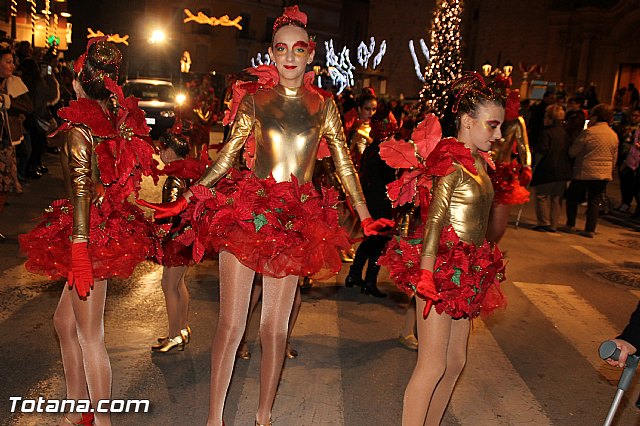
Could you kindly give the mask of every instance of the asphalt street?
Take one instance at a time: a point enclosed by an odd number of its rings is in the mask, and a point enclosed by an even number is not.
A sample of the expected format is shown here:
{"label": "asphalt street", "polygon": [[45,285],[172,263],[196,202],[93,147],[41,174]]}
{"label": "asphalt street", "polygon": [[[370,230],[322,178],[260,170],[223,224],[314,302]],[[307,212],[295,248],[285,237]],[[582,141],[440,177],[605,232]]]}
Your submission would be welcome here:
{"label": "asphalt street", "polygon": [[[626,217],[614,216],[601,219],[595,239],[560,233],[533,232],[534,215],[532,202],[524,208],[518,229],[512,222],[501,245],[507,256],[507,280],[502,287],[510,302],[506,310],[473,322],[467,363],[442,425],[601,425],[614,396],[620,372],[598,359],[597,348],[601,341],[614,337],[623,327],[640,299],[640,234]],[[316,284],[303,294],[303,306],[291,340],[300,356],[286,362],[273,411],[274,425],[400,425],[403,393],[417,356],[397,342],[408,298],[392,286],[384,269],[379,287],[390,295],[383,300],[360,294],[357,288],[345,288],[343,284],[348,268],[347,264],[336,278]],[[160,282],[161,267],[149,262],[141,264],[130,279],[110,281],[106,310],[106,342],[113,368],[113,399],[149,399],[152,407],[148,413],[114,414],[114,425],[204,425],[208,411],[210,347],[218,312],[218,261],[210,260],[190,269],[187,278],[192,300],[190,315],[193,338],[185,350],[153,355],[149,347],[167,328]],[[0,230],[8,238],[0,247],[0,423],[4,425],[54,425],[61,419],[54,414],[10,413],[10,397],[55,399],[65,397],[62,366],[51,318],[63,285],[25,272],[23,256],[18,252],[17,235],[33,228],[34,220],[51,201],[63,195],[60,169],[54,156],[46,158],[51,172],[40,180],[30,182],[21,196],[13,196],[1,217]],[[257,405],[260,351],[257,312],[249,326],[250,361],[238,360],[226,404],[225,421],[227,425],[252,425]],[[635,383],[624,398],[615,425],[639,425],[640,411],[634,407],[640,388]],[[146,180],[141,197],[158,201],[159,190]],[[613,185],[608,191],[614,202],[618,191]],[[582,207],[577,226],[585,224]],[[511,211],[514,221],[519,210]]]}

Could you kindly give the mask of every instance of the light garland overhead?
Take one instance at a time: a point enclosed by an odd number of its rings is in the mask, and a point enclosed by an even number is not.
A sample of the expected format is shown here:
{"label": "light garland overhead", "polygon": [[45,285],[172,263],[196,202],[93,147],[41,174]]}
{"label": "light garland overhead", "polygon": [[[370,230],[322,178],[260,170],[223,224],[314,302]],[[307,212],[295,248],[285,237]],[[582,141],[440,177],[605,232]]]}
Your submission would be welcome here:
{"label": "light garland overhead", "polygon": [[340,94],[347,87],[355,85],[353,73],[356,67],[352,65],[349,56],[350,53],[348,48],[344,47],[338,56],[334,49],[333,41],[332,39],[325,43],[326,57],[326,64],[328,68],[329,75],[334,85],[338,86],[337,94]]}
{"label": "light garland overhead", "polygon": [[266,54],[265,52],[264,56],[259,52],[256,57],[251,59],[251,66],[255,68],[260,65],[269,65],[273,62],[267,52]]}
{"label": "light garland overhead", "polygon": [[213,17],[209,17],[200,11],[196,16],[190,10],[185,8],[184,11],[186,18],[183,19],[183,23],[191,22],[192,21],[201,24],[207,24],[213,26],[231,26],[235,27],[239,30],[242,30],[243,27],[239,24],[242,19],[242,16],[238,16],[232,21],[227,14],[219,18]]}
{"label": "light garland overhead", "polygon": [[[416,74],[420,80],[424,83],[425,81],[423,69],[427,66],[424,67],[421,66],[416,54],[413,40],[409,40],[409,48],[412,59],[414,63],[414,67]],[[429,51],[424,39],[420,38],[419,42],[421,50],[427,61],[428,66],[430,60],[430,56]]]}
{"label": "light garland overhead", "polygon": [[[370,42],[368,46],[363,41],[358,45],[357,52],[357,56],[358,62],[363,68],[367,68],[370,57],[374,55],[376,44],[375,38],[370,36]],[[387,47],[386,40],[383,40],[380,45],[378,54],[375,55],[373,60],[372,69],[376,69],[376,68],[380,63],[383,57],[386,52]]]}
{"label": "light garland overhead", "polygon": [[[118,43],[122,43],[128,46],[129,35],[120,36],[119,34],[108,35],[107,41]],[[100,30],[94,32],[91,28],[87,28],[88,32],[87,38],[102,37],[106,35]]]}

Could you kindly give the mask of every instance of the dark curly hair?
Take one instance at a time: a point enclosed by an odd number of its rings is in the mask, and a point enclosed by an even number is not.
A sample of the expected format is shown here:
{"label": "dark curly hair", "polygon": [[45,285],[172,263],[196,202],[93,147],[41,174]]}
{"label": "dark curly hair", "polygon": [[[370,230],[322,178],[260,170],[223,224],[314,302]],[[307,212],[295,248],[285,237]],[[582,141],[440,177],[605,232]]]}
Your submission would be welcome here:
{"label": "dark curly hair", "polygon": [[90,46],[87,51],[86,58],[78,79],[87,96],[96,100],[106,100],[111,96],[111,92],[105,88],[104,77],[108,77],[117,82],[118,78],[119,68],[122,61],[122,55],[118,48],[113,43],[105,41],[98,41]]}
{"label": "dark curly hair", "polygon": [[186,157],[189,153],[190,149],[189,141],[185,135],[173,133],[173,132],[169,130],[160,135],[159,142],[160,146],[164,149],[172,149],[176,155],[182,158]]}
{"label": "dark curly hair", "polygon": [[476,112],[478,107],[487,103],[493,103],[498,105],[504,107],[505,103],[504,97],[498,92],[487,86],[483,78],[477,72],[469,72],[451,83],[446,95],[448,97],[447,108],[444,113],[441,122],[444,137],[456,137],[460,124],[460,118],[463,114],[467,114],[472,117],[476,117]]}

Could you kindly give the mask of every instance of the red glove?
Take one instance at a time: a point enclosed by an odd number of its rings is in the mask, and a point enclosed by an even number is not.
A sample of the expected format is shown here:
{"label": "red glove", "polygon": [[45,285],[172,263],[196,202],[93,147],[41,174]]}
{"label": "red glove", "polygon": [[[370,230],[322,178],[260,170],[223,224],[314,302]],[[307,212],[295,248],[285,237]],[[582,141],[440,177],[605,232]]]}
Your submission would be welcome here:
{"label": "red glove", "polygon": [[72,244],[71,253],[71,270],[68,275],[68,285],[71,286],[75,285],[77,293],[81,297],[86,297],[93,286],[94,283],[92,265],[88,250],[88,243],[84,242],[77,242]]}
{"label": "red glove", "polygon": [[136,199],[136,203],[145,207],[151,208],[155,213],[154,215],[156,219],[160,219],[175,216],[179,214],[187,208],[188,202],[185,197],[181,196],[176,201],[167,203],[151,203],[141,199]]}
{"label": "red glove", "polygon": [[370,217],[365,219],[361,222],[364,233],[367,236],[379,235],[383,235],[389,232],[389,230],[381,232],[379,232],[385,228],[390,228],[396,225],[393,220],[386,218],[382,218],[374,220]]}
{"label": "red glove", "polygon": [[520,174],[519,179],[520,186],[527,187],[531,181],[532,177],[532,169],[529,167],[523,167]]}
{"label": "red glove", "polygon": [[423,312],[423,317],[426,318],[433,303],[435,301],[439,300],[440,298],[437,293],[433,276],[433,272],[425,269],[421,269],[421,274],[419,282],[416,288],[416,294],[421,298],[427,301],[427,304]]}

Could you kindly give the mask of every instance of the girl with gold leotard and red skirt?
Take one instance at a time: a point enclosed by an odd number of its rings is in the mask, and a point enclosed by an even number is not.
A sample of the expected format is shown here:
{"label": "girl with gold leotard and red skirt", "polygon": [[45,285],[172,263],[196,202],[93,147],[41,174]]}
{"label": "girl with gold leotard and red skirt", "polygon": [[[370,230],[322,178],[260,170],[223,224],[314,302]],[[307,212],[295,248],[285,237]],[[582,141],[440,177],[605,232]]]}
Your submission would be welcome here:
{"label": "girl with gold leotard and red skirt", "polygon": [[[293,6],[285,9],[285,14],[276,20],[269,55],[275,60],[276,66],[262,66],[251,72],[259,77],[256,82],[236,82],[231,110],[226,120],[233,122],[229,138],[215,163],[177,202],[164,205],[149,205],[156,210],[156,217],[175,214],[185,209],[193,229],[184,233],[184,243],[193,244],[196,261],[208,250],[219,250],[220,280],[220,314],[212,348],[211,389],[208,425],[222,425],[223,408],[236,354],[245,326],[253,279],[255,272],[263,274],[263,308],[260,333],[263,352],[261,363],[260,395],[255,424],[270,424],[272,406],[284,359],[288,324],[299,275],[328,275],[337,273],[342,267],[338,250],[349,247],[348,235],[339,228],[336,208],[337,194],[332,190],[316,191],[311,182],[316,158],[330,155],[336,165],[336,171],[348,196],[362,221],[365,234],[371,235],[394,222],[371,219],[346,144],[336,104],[329,94],[312,85],[314,75],[304,70],[313,60],[315,44],[306,31],[306,15]],[[251,170],[240,172],[232,167],[243,148]]]}

